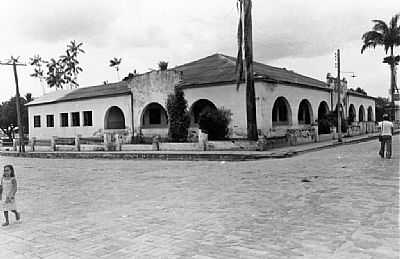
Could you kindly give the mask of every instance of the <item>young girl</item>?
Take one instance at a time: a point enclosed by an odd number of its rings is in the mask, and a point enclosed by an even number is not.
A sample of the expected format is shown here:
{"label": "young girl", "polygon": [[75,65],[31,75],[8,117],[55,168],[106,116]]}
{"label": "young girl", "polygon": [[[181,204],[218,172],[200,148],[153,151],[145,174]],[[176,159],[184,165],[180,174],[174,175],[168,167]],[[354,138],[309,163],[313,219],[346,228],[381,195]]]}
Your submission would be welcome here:
{"label": "young girl", "polygon": [[17,222],[21,221],[20,220],[20,213],[17,212],[16,207],[15,196],[17,189],[17,182],[16,182],[14,169],[12,165],[8,165],[4,166],[4,172],[3,176],[1,180],[1,198],[4,215],[5,219],[5,223],[2,224],[2,226],[5,226],[9,225],[8,211],[12,211],[15,215]]}

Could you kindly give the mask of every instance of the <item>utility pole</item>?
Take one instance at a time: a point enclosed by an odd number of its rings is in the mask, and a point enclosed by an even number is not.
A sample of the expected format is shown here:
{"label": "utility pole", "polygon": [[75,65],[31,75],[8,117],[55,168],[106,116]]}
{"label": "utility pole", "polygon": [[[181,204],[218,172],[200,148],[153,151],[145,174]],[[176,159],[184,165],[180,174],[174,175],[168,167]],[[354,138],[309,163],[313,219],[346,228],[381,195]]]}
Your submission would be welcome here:
{"label": "utility pole", "polygon": [[338,138],[338,142],[342,142],[341,125],[341,101],[340,94],[341,88],[340,69],[340,49],[338,49],[337,52],[337,93],[337,128]]}
{"label": "utility pole", "polygon": [[9,65],[13,66],[13,70],[16,88],[16,99],[17,119],[19,135],[19,152],[25,152],[24,137],[22,121],[20,106],[20,98],[18,81],[17,70],[17,66],[26,66],[26,64],[20,63],[18,62],[18,58],[11,57],[11,58],[8,62],[4,63],[0,62],[0,65]]}

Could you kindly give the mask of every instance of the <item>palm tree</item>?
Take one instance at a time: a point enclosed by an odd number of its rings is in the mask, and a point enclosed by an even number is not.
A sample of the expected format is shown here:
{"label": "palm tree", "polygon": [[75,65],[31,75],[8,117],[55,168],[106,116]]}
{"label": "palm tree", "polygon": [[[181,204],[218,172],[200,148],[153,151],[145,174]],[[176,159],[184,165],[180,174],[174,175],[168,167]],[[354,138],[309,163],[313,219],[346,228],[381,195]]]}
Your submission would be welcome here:
{"label": "palm tree", "polygon": [[[252,16],[251,14],[252,4],[251,0],[237,0],[237,6],[239,13],[238,34],[237,32],[238,46],[238,53],[236,62],[237,84],[237,90],[241,82],[243,73],[245,77],[246,89],[246,100],[247,134],[247,138],[250,140],[258,140],[258,135],[256,117],[256,110],[255,93],[254,84],[253,61],[252,38]],[[243,62],[243,55],[244,57],[244,65]]]}
{"label": "palm tree", "polygon": [[394,96],[396,91],[398,91],[396,84],[396,65],[398,65],[400,60],[400,56],[394,56],[394,48],[400,45],[400,24],[398,24],[400,14],[395,14],[397,15],[393,16],[389,24],[387,24],[381,20],[373,20],[374,25],[371,31],[364,33],[362,37],[363,45],[361,49],[361,54],[368,48],[374,48],[378,45],[383,45],[386,55],[390,49],[390,56],[384,57],[383,63],[386,63],[390,65],[391,75],[391,81],[390,90],[392,106],[392,119],[395,120],[395,111]]}
{"label": "palm tree", "polygon": [[116,69],[118,80],[119,81],[120,81],[119,70],[119,65],[121,64],[122,58],[119,58],[119,59],[115,57],[114,58],[110,60],[110,65],[108,66],[113,67],[117,68]]}

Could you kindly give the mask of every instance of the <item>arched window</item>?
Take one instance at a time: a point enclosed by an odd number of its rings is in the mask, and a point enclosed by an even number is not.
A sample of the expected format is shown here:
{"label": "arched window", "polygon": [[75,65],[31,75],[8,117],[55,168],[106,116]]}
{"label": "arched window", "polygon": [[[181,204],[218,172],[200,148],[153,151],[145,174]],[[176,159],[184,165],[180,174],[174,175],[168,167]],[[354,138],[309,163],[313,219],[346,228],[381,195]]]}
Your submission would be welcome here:
{"label": "arched window", "polygon": [[362,104],[359,108],[359,121],[361,122],[365,120],[365,111],[363,106]]}
{"label": "arched window", "polygon": [[273,126],[286,125],[290,125],[291,123],[291,113],[290,106],[286,98],[282,97],[278,97],[274,103],[272,111],[272,124]]}
{"label": "arched window", "polygon": [[368,118],[368,121],[373,121],[373,110],[371,106],[369,106],[368,109],[368,116],[367,114]]}
{"label": "arched window", "polygon": [[141,123],[142,121],[142,128],[164,128],[168,126],[168,118],[167,113],[163,107],[160,104],[156,103],[151,103],[148,105],[143,109]]}
{"label": "arched window", "polygon": [[311,105],[308,100],[305,99],[300,102],[298,113],[298,123],[301,124],[311,124],[313,118],[312,117],[312,109]]}
{"label": "arched window", "polygon": [[349,117],[348,115],[349,123],[350,123],[354,122],[356,118],[356,112],[355,108],[353,104],[350,104],[349,109]]}
{"label": "arched window", "polygon": [[330,123],[328,119],[329,108],[328,104],[324,101],[321,101],[318,108],[318,134],[329,134],[330,132]]}
{"label": "arched window", "polygon": [[107,111],[105,117],[105,129],[125,129],[125,120],[124,115],[122,111],[119,107],[115,106],[111,106]]}
{"label": "arched window", "polygon": [[196,124],[199,122],[200,114],[205,111],[210,110],[217,110],[216,106],[210,101],[206,99],[200,99],[195,102],[192,105],[190,109],[191,118],[192,124]]}
{"label": "arched window", "polygon": [[323,102],[320,102],[318,109],[318,120],[320,120],[326,118],[327,115],[329,111],[329,107],[327,103],[325,101],[321,101]]}

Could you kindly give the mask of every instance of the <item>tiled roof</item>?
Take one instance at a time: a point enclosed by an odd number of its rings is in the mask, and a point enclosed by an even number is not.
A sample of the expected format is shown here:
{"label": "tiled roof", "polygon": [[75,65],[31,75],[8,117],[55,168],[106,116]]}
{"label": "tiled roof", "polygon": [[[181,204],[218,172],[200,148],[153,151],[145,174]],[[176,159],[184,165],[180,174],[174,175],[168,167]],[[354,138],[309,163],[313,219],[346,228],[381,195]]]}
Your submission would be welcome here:
{"label": "tiled roof", "polygon": [[357,92],[351,89],[350,88],[347,92],[347,94],[360,97],[368,98],[376,100],[377,99],[376,97],[368,96],[368,95]]}
{"label": "tiled roof", "polygon": [[130,90],[127,85],[127,81],[120,81],[122,82],[112,83],[110,84],[87,87],[78,88],[75,90],[69,93],[57,101],[65,101],[72,100],[99,97],[116,95],[125,94],[129,94]]}
{"label": "tiled roof", "polygon": [[39,104],[52,103],[56,101],[64,96],[74,90],[56,90],[36,98],[34,98],[34,100],[26,104],[28,106],[35,105]]}
{"label": "tiled roof", "polygon": [[85,87],[69,90],[60,90],[49,93],[42,96],[32,101],[27,104],[28,106],[40,104],[60,102],[75,100],[91,98],[110,96],[125,94],[130,94],[130,90],[127,85],[127,81],[123,81],[114,83],[103,85],[105,84],[94,86],[89,87]]}
{"label": "tiled roof", "polygon": [[[220,83],[235,82],[236,80],[235,66],[236,62],[236,58],[220,54],[216,54],[176,67],[174,69],[182,72],[183,81],[180,85],[182,88],[195,87],[200,85]],[[256,80],[265,80],[269,81],[294,84],[328,89],[328,86],[325,82],[315,79],[281,68],[271,66],[256,62],[254,62],[253,68]]]}

